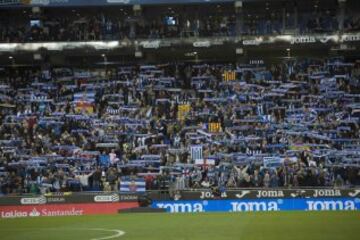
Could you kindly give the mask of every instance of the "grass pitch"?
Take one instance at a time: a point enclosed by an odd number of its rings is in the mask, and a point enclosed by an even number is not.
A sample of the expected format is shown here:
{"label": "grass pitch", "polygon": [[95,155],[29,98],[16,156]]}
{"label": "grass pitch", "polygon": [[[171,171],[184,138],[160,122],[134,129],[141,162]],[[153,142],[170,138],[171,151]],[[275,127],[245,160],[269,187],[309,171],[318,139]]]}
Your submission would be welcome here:
{"label": "grass pitch", "polygon": [[[329,240],[360,240],[360,212],[269,212],[247,213],[218,213],[174,214],[123,214],[108,216],[50,217],[15,219],[0,220],[0,240],[68,240],[72,239],[79,240],[103,240],[107,239],[122,240],[233,240],[243,239],[248,240]],[[118,232],[109,230],[119,230],[126,233],[121,236],[114,236]]]}

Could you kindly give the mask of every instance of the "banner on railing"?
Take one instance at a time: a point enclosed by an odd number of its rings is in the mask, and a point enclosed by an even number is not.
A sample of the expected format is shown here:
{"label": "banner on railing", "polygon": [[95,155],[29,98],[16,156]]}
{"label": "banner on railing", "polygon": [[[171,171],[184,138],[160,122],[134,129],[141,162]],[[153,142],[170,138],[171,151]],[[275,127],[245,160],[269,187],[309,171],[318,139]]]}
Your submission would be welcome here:
{"label": "banner on railing", "polygon": [[146,191],[145,186],[145,180],[141,178],[137,179],[122,179],[120,183],[120,192],[144,192]]}

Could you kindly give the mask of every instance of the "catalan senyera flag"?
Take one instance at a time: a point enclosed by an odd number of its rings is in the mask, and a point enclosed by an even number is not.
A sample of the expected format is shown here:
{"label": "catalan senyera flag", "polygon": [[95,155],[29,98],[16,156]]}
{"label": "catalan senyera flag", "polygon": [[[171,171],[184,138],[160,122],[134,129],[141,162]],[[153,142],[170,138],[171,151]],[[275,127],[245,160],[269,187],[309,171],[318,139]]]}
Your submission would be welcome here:
{"label": "catalan senyera flag", "polygon": [[235,81],[236,79],[236,72],[234,71],[224,71],[223,76],[223,80],[226,81]]}
{"label": "catalan senyera flag", "polygon": [[217,122],[211,122],[213,123],[209,123],[208,126],[208,131],[212,133],[216,133],[221,132],[221,124]]}
{"label": "catalan senyera flag", "polygon": [[92,114],[94,111],[93,104],[89,102],[85,101],[79,101],[78,103],[77,101],[75,108],[75,112],[80,113]]}
{"label": "catalan senyera flag", "polygon": [[191,108],[190,104],[181,104],[179,105],[178,106],[178,116],[177,114],[178,120],[180,120],[181,121],[185,119],[185,115],[189,112],[190,112]]}

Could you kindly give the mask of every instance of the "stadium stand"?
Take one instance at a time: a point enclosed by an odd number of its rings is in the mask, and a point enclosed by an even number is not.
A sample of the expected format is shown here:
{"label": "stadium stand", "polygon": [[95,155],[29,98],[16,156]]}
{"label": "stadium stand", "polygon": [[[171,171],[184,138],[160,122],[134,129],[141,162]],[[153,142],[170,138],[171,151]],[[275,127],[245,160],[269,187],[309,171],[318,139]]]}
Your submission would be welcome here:
{"label": "stadium stand", "polygon": [[[359,157],[359,88],[355,79],[359,77],[359,64],[347,64],[338,59],[319,61],[302,61],[273,66],[273,70],[267,70],[263,67],[201,64],[192,66],[191,84],[196,88],[188,89],[172,74],[164,74],[170,66],[157,66],[153,65],[125,68],[120,68],[114,79],[105,79],[90,71],[74,71],[62,68],[52,70],[50,79],[40,72],[25,75],[21,78],[7,78],[1,85],[1,169],[0,183],[2,194],[30,192],[96,190],[113,190],[128,191],[132,186],[134,191],[167,188],[179,189],[219,187],[217,188],[299,186],[351,186],[360,184]],[[221,73],[230,69],[238,74],[235,81],[223,81]]]}
{"label": "stadium stand", "polygon": [[[360,31],[359,12],[355,1],[348,1],[346,10],[342,1],[306,1],[249,2],[245,9],[234,7],[234,2],[220,4],[214,3],[204,10],[198,5],[145,6],[141,11],[129,6],[93,8],[89,7],[64,7],[59,15],[58,8],[0,8],[0,122],[0,195],[31,193],[99,191],[142,192],[149,190],[179,191],[186,189],[213,189],[220,194],[227,189],[246,188],[352,187],[360,185],[360,83],[360,63],[354,59],[332,54],[325,56],[292,57],[290,48],[286,49],[288,56],[268,63],[259,60],[255,63],[198,59],[197,50],[210,48],[210,40],[225,39],[242,45],[233,49],[242,53],[248,47],[274,43],[276,38],[290,42],[291,46],[301,43],[330,43],[346,50],[354,46],[345,43],[359,41],[360,35],[348,35]],[[193,62],[180,59],[164,61],[157,58],[117,63],[110,69],[105,46],[124,44],[124,53],[128,44],[142,57],[141,47],[156,50],[161,46],[156,40],[180,42],[195,39],[190,53],[197,57]],[[99,44],[103,43],[96,53],[103,61],[94,68],[89,49],[84,49],[85,61],[77,65],[52,63],[51,54],[66,55],[70,51],[57,53],[59,45],[64,44],[72,47],[71,43]],[[46,43],[35,50],[41,60],[40,66],[15,64],[15,52],[34,50],[33,44]],[[137,43],[143,40],[150,40],[141,46]],[[2,64],[4,55],[9,64]],[[248,41],[241,37],[256,37]]]}

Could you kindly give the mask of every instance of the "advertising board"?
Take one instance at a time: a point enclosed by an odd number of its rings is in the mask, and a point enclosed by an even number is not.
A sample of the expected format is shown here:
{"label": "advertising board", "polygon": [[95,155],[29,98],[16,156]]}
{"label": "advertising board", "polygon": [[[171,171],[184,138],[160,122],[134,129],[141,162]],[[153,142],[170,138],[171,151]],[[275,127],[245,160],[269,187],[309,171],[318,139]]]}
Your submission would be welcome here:
{"label": "advertising board", "polygon": [[295,198],[291,199],[285,198],[274,198],[272,199],[253,199],[231,200],[206,200],[198,201],[200,200],[192,201],[155,201],[151,204],[153,208],[162,208],[171,213],[179,213],[210,212],[239,212],[274,211],[341,211],[360,210],[360,198]]}
{"label": "advertising board", "polygon": [[79,216],[83,215],[106,214],[117,214],[118,210],[138,207],[138,202],[114,202],[112,203],[94,203],[72,204],[54,204],[34,205],[12,206],[0,206],[0,218],[19,218],[24,217],[57,216]]}

